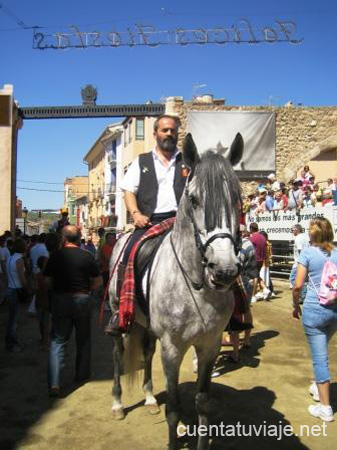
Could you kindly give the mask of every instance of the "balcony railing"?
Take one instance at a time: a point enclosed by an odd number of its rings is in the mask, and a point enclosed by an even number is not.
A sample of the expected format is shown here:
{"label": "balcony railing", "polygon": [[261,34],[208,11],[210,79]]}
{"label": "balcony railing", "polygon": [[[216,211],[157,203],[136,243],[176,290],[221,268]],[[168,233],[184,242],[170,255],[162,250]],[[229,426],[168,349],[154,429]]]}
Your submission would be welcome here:
{"label": "balcony railing", "polygon": [[113,151],[112,153],[109,153],[107,157],[108,163],[110,163],[111,164],[116,162],[116,155]]}
{"label": "balcony railing", "polygon": [[116,183],[114,182],[109,182],[111,183],[106,183],[105,188],[105,194],[108,195],[114,195],[116,191]]}

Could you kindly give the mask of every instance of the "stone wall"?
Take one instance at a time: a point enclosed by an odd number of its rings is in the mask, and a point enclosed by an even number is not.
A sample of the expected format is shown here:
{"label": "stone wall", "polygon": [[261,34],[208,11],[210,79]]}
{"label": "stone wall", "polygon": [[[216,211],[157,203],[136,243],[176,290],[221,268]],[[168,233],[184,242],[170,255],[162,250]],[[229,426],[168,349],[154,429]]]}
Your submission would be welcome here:
{"label": "stone wall", "polygon": [[[307,163],[319,155],[330,150],[337,150],[337,107],[295,107],[291,105],[277,108],[261,106],[254,107],[234,106],[226,106],[223,100],[214,100],[211,104],[184,102],[182,98],[175,97],[168,99],[166,111],[169,113],[178,114],[182,122],[180,138],[182,140],[186,131],[186,124],[187,112],[191,110],[210,111],[210,110],[223,111],[237,110],[248,111],[275,111],[276,117],[276,174],[278,178],[288,182],[291,178],[295,178],[299,170]],[[332,176],[335,171],[337,174],[337,166],[331,167],[331,162],[329,160],[327,168],[331,174],[326,176]]]}

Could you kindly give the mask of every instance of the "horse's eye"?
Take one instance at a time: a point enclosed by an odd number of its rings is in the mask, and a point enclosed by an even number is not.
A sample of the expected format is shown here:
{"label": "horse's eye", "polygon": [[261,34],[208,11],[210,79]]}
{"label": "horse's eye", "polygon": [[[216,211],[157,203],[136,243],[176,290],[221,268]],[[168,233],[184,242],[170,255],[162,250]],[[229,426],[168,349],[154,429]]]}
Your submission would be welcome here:
{"label": "horse's eye", "polygon": [[198,206],[199,205],[198,202],[197,198],[193,196],[190,196],[191,203],[193,208],[196,209]]}

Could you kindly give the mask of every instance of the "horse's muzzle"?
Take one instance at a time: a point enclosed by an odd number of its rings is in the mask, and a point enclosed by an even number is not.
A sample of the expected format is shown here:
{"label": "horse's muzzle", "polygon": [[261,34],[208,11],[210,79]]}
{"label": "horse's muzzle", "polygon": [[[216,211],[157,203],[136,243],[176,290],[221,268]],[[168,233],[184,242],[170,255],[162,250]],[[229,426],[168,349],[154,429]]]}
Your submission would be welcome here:
{"label": "horse's muzzle", "polygon": [[211,283],[213,284],[215,288],[221,288],[228,287],[233,283],[240,273],[241,269],[241,264],[237,263],[235,268],[227,270],[213,270],[210,279]]}

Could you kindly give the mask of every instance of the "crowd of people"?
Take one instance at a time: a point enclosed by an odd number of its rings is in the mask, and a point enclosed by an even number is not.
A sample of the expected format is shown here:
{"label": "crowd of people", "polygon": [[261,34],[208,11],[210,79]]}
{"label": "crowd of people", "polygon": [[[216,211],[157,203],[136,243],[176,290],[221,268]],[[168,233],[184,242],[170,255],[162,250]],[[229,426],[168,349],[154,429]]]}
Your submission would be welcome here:
{"label": "crowd of people", "polygon": [[261,214],[267,211],[290,210],[297,210],[304,208],[332,206],[337,204],[337,176],[333,178],[329,178],[323,182],[315,183],[315,177],[310,171],[309,166],[304,166],[304,169],[300,172],[300,176],[287,184],[282,181],[279,181],[273,173],[268,176],[266,184],[262,181],[258,181],[256,188],[248,192],[243,201],[243,209],[245,213]]}
{"label": "crowd of people", "polygon": [[[21,302],[26,304],[30,315],[36,315],[42,349],[49,350],[48,380],[51,395],[58,395],[60,386],[60,371],[64,361],[64,347],[70,336],[72,328],[75,327],[77,348],[76,371],[76,381],[82,381],[90,376],[90,325],[91,309],[93,301],[92,292],[100,287],[102,277],[106,287],[109,276],[109,262],[116,240],[116,234],[100,229],[100,240],[96,248],[91,239],[86,242],[82,240],[80,232],[76,226],[66,224],[57,232],[43,233],[31,236],[23,235],[18,228],[14,234],[7,230],[0,238],[0,304],[5,303],[9,306],[5,338],[5,346],[8,352],[15,353],[24,351],[24,347],[17,332],[18,316]],[[102,298],[102,288],[97,294]]]}

